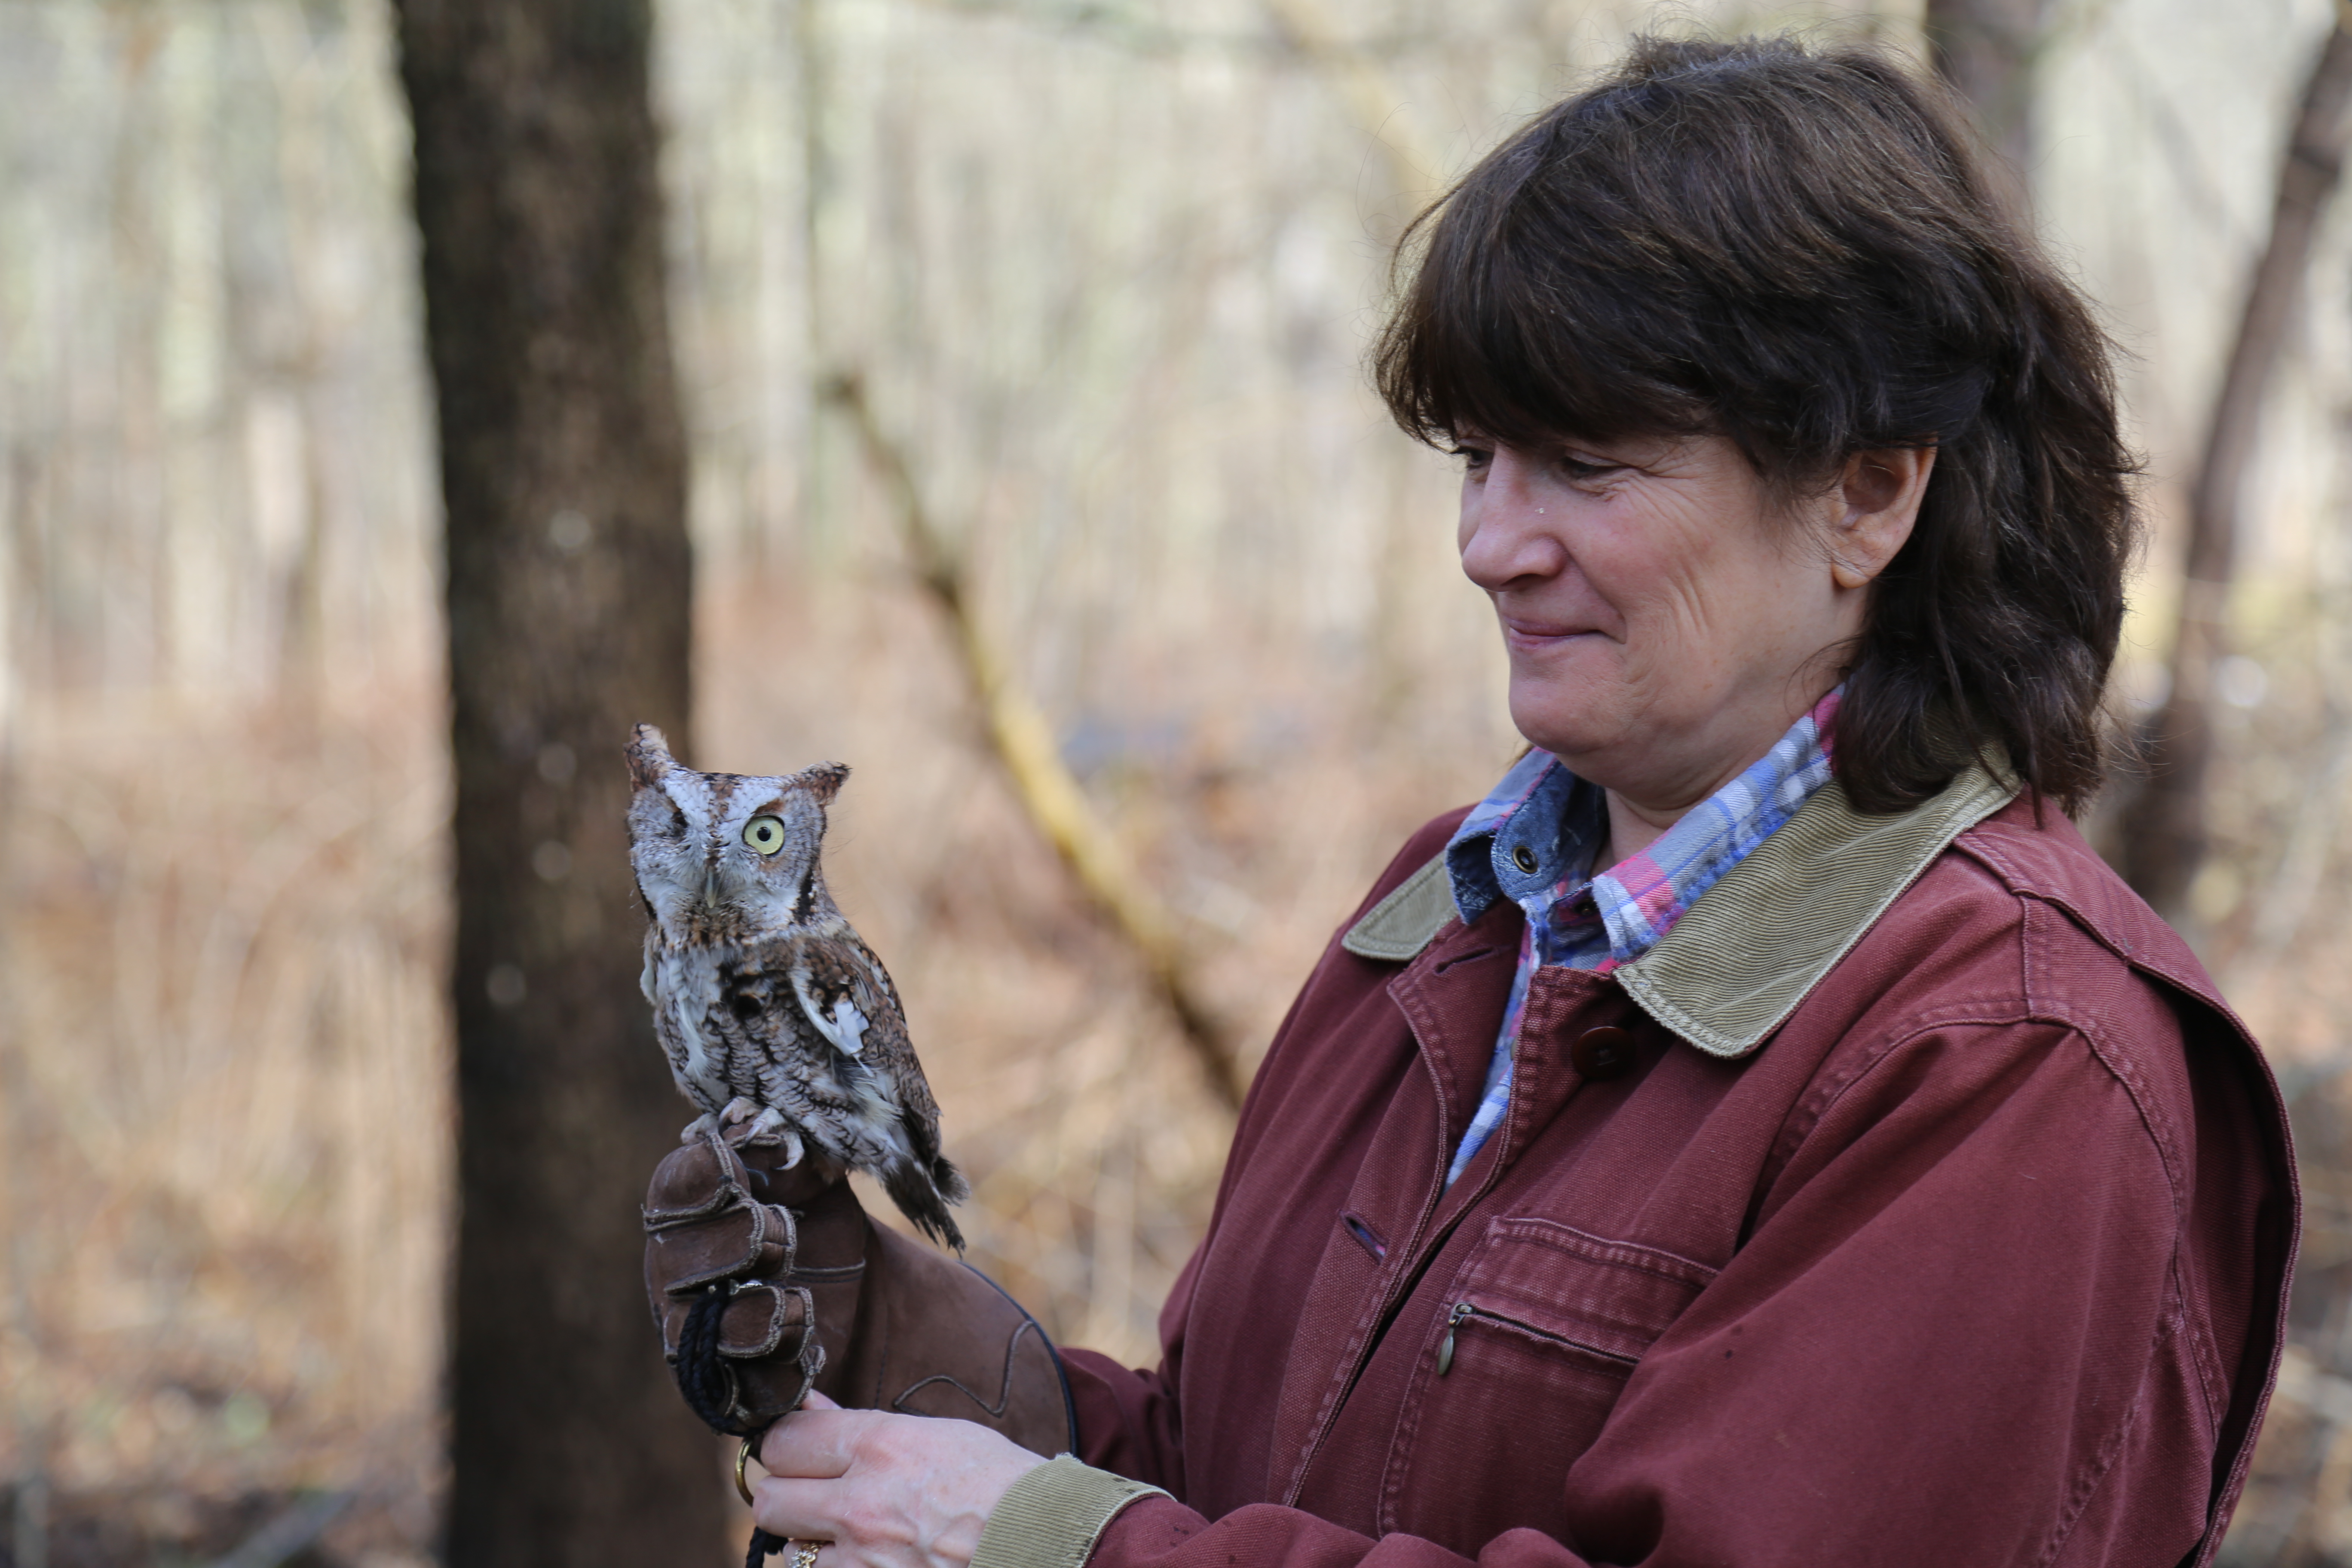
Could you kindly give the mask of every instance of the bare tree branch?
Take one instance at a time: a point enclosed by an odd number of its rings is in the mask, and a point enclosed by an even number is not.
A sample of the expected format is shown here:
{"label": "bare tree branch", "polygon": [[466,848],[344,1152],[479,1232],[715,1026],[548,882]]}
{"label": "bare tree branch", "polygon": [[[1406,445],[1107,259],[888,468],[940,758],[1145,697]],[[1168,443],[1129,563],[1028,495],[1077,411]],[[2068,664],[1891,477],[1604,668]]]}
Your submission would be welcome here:
{"label": "bare tree branch", "polygon": [[1004,656],[982,627],[971,600],[965,564],[936,527],[904,451],[884,431],[856,374],[832,377],[824,388],[827,398],[847,414],[866,458],[884,485],[916,578],[945,616],[985,722],[989,740],[1021,804],[1085,891],[1139,956],[1152,988],[1174,1017],[1219,1099],[1237,1110],[1245,1088],[1233,1046],[1197,989],[1174,914],[1154,894],[1114,831],[1100,818],[1060,756],[1048,720],[1012,674]]}
{"label": "bare tree branch", "polygon": [[1435,148],[1406,108],[1406,99],[1372,52],[1343,38],[1326,0],[1265,0],[1268,15],[1286,40],[1331,79],[1352,117],[1381,149],[1388,163],[1394,189],[1401,195],[1418,196],[1436,189],[1442,165]]}
{"label": "bare tree branch", "polygon": [[[1142,58],[1171,58],[1187,54],[1216,54],[1251,61],[1298,51],[1298,37],[1276,19],[1279,37],[1269,37],[1263,30],[1208,28],[1175,25],[1148,7],[1091,0],[910,0],[935,11],[974,19],[1001,19],[1090,39]],[[1392,58],[1426,54],[1444,35],[1443,26],[1407,23],[1353,37],[1344,47],[1369,58]]]}
{"label": "bare tree branch", "polygon": [[1972,105],[1985,140],[1999,158],[1994,178],[2020,218],[2031,212],[2030,169],[2034,151],[2034,67],[2049,38],[2044,18],[2048,0],[1927,0],[1923,26],[1937,71]]}
{"label": "bare tree branch", "polygon": [[2338,2],[2336,24],[2321,45],[2286,142],[2269,239],[2251,279],[2239,330],[2219,389],[2190,498],[2186,565],[2171,658],[2169,693],[2148,738],[2148,779],[2123,818],[2123,869],[2134,887],[2168,918],[2178,916],[2207,849],[2206,784],[2212,747],[2210,712],[2213,668],[2222,651],[2223,614],[2235,561],[2241,495],[2256,447],[2265,392],[2284,349],[2324,210],[2340,182],[2352,108],[2352,5]]}

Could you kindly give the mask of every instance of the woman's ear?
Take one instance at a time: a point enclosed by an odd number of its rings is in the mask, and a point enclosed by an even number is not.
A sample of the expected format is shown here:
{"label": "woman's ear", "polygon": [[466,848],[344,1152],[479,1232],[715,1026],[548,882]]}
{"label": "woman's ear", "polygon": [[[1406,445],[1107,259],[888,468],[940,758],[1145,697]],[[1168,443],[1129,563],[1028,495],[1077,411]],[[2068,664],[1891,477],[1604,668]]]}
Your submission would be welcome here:
{"label": "woman's ear", "polygon": [[1840,507],[1829,542],[1833,580],[1842,590],[1865,586],[1885,569],[1910,537],[1936,458],[1936,447],[1931,446],[1877,449],[1854,454],[1844,465],[1839,489]]}

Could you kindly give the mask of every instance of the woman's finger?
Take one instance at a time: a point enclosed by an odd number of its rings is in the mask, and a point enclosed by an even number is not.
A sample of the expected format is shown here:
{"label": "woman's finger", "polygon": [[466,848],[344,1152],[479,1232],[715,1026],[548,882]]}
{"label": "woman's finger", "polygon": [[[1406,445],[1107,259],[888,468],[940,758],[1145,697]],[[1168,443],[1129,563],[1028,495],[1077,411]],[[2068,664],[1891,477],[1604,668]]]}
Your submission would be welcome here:
{"label": "woman's finger", "polygon": [[772,1476],[816,1479],[838,1478],[848,1470],[852,1447],[859,1433],[877,1417],[873,1412],[842,1410],[837,1406],[828,1409],[804,1409],[784,1416],[771,1426],[762,1438],[758,1456],[761,1466]]}
{"label": "woman's finger", "polygon": [[[838,1411],[844,1407],[812,1388],[805,1394],[799,1411]],[[758,1457],[762,1469],[774,1473],[774,1467],[768,1463],[765,1455],[765,1445],[767,1438],[774,1434],[776,1427],[772,1425],[768,1433],[762,1435],[761,1452]]]}
{"label": "woman's finger", "polygon": [[798,1541],[835,1542],[842,1537],[841,1513],[844,1488],[835,1480],[770,1477],[755,1484],[753,1515],[760,1527],[779,1537]]}

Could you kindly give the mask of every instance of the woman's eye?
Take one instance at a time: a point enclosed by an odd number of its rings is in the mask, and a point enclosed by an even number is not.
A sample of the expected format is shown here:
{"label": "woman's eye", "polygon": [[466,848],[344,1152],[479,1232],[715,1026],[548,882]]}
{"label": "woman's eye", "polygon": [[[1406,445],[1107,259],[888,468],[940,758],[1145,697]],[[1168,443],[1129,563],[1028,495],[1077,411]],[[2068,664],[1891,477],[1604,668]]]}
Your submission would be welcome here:
{"label": "woman's eye", "polygon": [[1563,474],[1574,482],[1588,482],[1621,471],[1625,465],[1563,455],[1559,460],[1559,466]]}
{"label": "woman's eye", "polygon": [[1465,474],[1483,474],[1492,463],[1492,450],[1457,443],[1450,448],[1450,455],[1461,459]]}
{"label": "woman's eye", "polygon": [[763,856],[772,856],[781,848],[784,841],[784,831],[781,819],[771,815],[752,818],[746,826],[742,834],[743,842]]}

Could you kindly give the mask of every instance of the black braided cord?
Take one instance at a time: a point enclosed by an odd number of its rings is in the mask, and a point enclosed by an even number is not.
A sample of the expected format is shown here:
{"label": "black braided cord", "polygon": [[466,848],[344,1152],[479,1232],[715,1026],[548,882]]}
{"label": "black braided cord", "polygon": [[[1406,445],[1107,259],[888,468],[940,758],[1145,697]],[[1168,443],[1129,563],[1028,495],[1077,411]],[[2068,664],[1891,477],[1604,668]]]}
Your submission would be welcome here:
{"label": "black braided cord", "polygon": [[716,1431],[724,1435],[749,1436],[751,1431],[734,1415],[736,1381],[719,1353],[720,1329],[729,1294],[724,1284],[713,1284],[697,1298],[681,1330],[674,1373],[680,1393],[694,1412]]}
{"label": "black braided cord", "polygon": [[[724,1284],[713,1284],[697,1299],[681,1330],[674,1373],[680,1393],[694,1412],[717,1432],[750,1438],[757,1434],[734,1416],[736,1381],[719,1355],[720,1329],[728,1297]],[[755,1525],[749,1545],[744,1568],[761,1568],[767,1558],[784,1550],[788,1542]]]}

